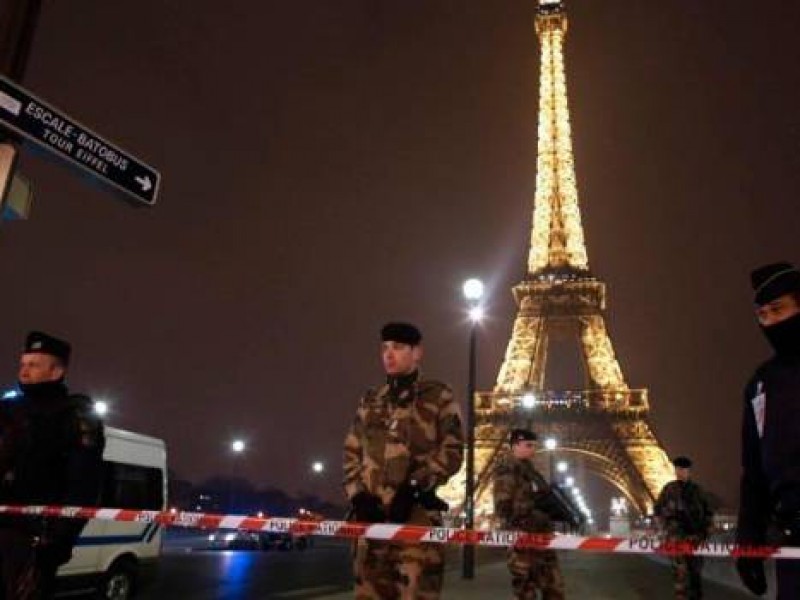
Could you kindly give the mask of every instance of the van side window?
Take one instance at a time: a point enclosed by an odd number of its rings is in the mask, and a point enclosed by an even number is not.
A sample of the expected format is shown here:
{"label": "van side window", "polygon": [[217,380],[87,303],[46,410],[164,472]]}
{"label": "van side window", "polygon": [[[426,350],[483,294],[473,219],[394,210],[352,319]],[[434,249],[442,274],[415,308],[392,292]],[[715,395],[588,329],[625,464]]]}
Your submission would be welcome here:
{"label": "van side window", "polygon": [[104,477],[102,497],[102,506],[117,508],[148,510],[162,510],[164,504],[163,491],[163,469],[103,461]]}

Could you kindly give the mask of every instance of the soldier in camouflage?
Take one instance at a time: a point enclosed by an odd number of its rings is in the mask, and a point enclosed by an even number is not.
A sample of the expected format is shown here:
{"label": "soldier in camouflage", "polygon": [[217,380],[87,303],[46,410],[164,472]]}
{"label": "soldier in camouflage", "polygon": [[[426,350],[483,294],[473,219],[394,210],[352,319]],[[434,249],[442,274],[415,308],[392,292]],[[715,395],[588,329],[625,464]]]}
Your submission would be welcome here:
{"label": "soldier in camouflage", "polygon": [[[655,514],[665,535],[668,544],[687,545],[693,547],[702,542],[709,536],[713,514],[702,489],[690,479],[691,460],[686,457],[676,457],[673,462],[677,479],[666,484],[659,495],[655,505]],[[671,557],[675,584],[675,597],[679,599],[697,599],[702,597],[702,577],[703,557],[689,554],[676,554]]]}
{"label": "soldier in camouflage", "polygon": [[[493,487],[495,516],[502,528],[541,534],[553,533],[554,527],[546,508],[551,502],[550,486],[534,466],[533,459],[535,452],[537,435],[531,431],[523,429],[513,429],[510,436],[511,453],[500,460],[494,472]],[[556,553],[551,550],[527,548],[510,548],[508,559],[508,567],[511,574],[514,598],[521,600],[534,600],[539,590],[544,600],[559,600],[564,598],[564,585]]]}
{"label": "soldier in camouflage", "polygon": [[[451,389],[443,383],[421,377],[418,367],[422,358],[421,333],[412,324],[388,323],[381,331],[383,365],[387,376],[386,384],[369,390],[360,401],[355,418],[345,439],[344,456],[344,487],[352,508],[351,517],[358,522],[442,525],[441,512],[449,508],[436,494],[436,489],[459,471],[463,458],[464,438],[459,408]],[[439,544],[402,544],[362,539],[356,544],[354,564],[356,600],[381,599],[435,600],[439,597],[443,583],[444,547]]]}

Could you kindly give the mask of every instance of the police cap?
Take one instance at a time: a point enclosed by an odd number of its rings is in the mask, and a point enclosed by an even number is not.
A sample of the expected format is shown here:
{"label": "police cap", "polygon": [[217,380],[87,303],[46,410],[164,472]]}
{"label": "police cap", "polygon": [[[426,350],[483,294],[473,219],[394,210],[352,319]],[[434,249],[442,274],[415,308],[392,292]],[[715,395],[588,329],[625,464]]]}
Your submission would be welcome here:
{"label": "police cap", "polygon": [[390,341],[405,344],[412,346],[416,346],[420,344],[422,340],[422,335],[419,329],[412,324],[399,322],[391,322],[383,326],[381,330],[381,341],[386,342]]}
{"label": "police cap", "polygon": [[675,467],[682,468],[692,468],[692,461],[687,457],[683,456],[679,456],[674,458],[672,462]]}
{"label": "police cap", "polygon": [[751,283],[755,294],[754,301],[756,305],[761,306],[766,304],[781,296],[795,292],[800,292],[800,271],[790,263],[780,262],[762,266],[751,272]]}
{"label": "police cap", "polygon": [[32,331],[27,335],[24,349],[24,353],[40,353],[50,355],[59,359],[65,366],[68,365],[71,353],[71,345],[66,341],[49,335],[39,331]]}
{"label": "police cap", "polygon": [[522,441],[536,441],[538,438],[535,432],[525,429],[516,428],[511,431],[509,437],[509,444],[513,446],[516,443]]}

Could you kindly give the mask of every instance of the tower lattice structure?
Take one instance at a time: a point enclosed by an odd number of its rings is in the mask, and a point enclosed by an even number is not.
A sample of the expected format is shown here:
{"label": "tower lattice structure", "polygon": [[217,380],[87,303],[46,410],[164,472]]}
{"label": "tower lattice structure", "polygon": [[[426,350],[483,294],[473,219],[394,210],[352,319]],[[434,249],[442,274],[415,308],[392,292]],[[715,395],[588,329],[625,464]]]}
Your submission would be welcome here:
{"label": "tower lattice structure", "polygon": [[[539,434],[557,438],[559,456],[579,456],[585,468],[612,484],[642,515],[650,512],[660,489],[672,478],[672,467],[648,420],[649,408],[647,389],[630,389],[617,359],[605,323],[606,285],[590,273],[581,219],[573,155],[564,60],[564,43],[568,22],[563,1],[539,0],[535,24],[541,51],[536,186],[527,273],[523,281],[512,289],[518,309],[509,343],[493,391],[476,393],[476,516],[491,516],[491,475],[496,458],[500,456],[510,427],[530,425]],[[570,339],[578,342],[584,375],[583,390],[549,390],[546,375],[549,342]],[[466,477],[464,468],[441,492],[459,513],[463,503]]]}

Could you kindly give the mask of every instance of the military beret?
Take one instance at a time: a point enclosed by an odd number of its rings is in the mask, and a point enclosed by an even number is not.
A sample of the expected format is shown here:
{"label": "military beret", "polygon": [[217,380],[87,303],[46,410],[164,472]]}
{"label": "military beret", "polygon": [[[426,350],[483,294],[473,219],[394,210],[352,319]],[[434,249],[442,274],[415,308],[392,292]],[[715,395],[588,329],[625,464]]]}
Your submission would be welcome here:
{"label": "military beret", "polygon": [[381,330],[381,341],[385,342],[390,341],[414,346],[419,345],[422,340],[422,335],[419,329],[415,326],[409,323],[391,322],[383,326]]}
{"label": "military beret", "polygon": [[27,335],[24,349],[24,353],[39,353],[46,354],[59,358],[66,366],[69,362],[71,351],[71,346],[68,342],[39,331],[32,331]]}
{"label": "military beret", "polygon": [[509,437],[509,444],[513,445],[518,442],[523,441],[536,441],[538,438],[535,432],[527,429],[521,429],[518,428],[511,430]]}
{"label": "military beret", "polygon": [[783,262],[764,265],[751,272],[751,283],[755,294],[754,301],[756,305],[761,306],[770,302],[781,296],[794,292],[800,292],[800,271],[790,263]]}
{"label": "military beret", "polygon": [[692,461],[687,457],[683,456],[679,456],[674,458],[672,462],[675,467],[682,468],[692,468]]}

